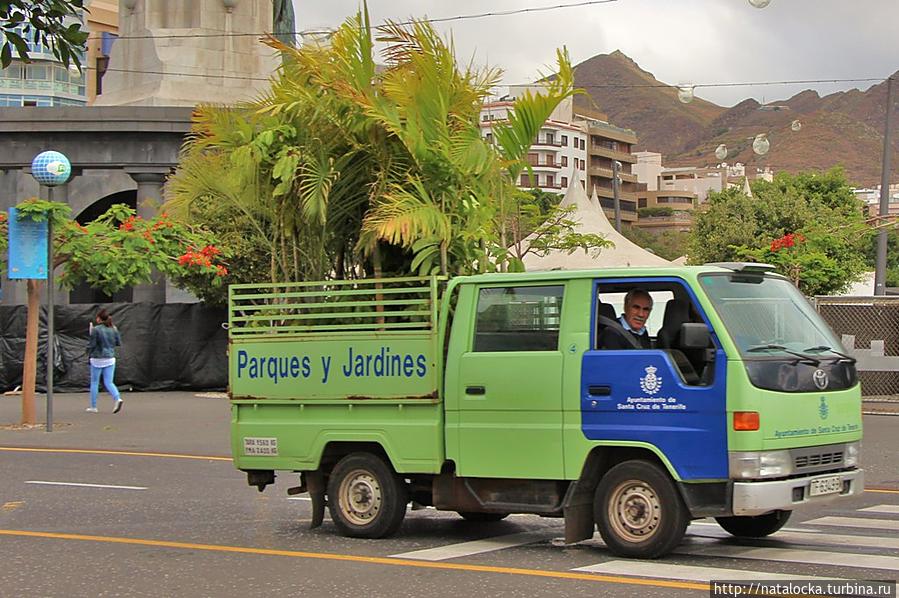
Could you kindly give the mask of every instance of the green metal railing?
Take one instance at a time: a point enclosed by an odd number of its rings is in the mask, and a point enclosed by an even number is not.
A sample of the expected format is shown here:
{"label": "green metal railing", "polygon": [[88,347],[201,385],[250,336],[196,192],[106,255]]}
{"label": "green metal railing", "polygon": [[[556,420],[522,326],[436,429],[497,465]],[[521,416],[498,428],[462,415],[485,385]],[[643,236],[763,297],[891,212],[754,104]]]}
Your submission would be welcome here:
{"label": "green metal railing", "polygon": [[436,331],[439,293],[439,283],[444,277],[416,277],[265,284],[242,284],[229,287],[229,337],[264,336],[288,334],[297,335],[335,335],[373,332],[394,334],[417,333],[424,331]]}

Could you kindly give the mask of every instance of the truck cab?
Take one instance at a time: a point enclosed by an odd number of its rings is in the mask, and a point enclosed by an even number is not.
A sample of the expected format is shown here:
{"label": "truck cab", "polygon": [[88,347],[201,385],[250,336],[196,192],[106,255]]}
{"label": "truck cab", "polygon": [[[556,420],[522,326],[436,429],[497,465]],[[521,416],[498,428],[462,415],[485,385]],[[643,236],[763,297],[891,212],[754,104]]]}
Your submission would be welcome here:
{"label": "truck cab", "polygon": [[[589,539],[597,527],[609,549],[622,556],[652,558],[674,550],[691,519],[712,516],[733,535],[759,537],[778,531],[795,507],[857,495],[863,491],[863,473],[857,462],[861,434],[860,391],[854,364],[823,321],[790,281],[755,263],[675,268],[639,268],[481,275],[439,280],[358,282],[330,291],[280,291],[290,293],[322,293],[322,298],[285,309],[285,296],[268,302],[262,289],[242,285],[231,290],[231,362],[232,434],[235,463],[260,490],[274,479],[274,471],[299,471],[302,483],[293,491],[309,491],[314,505],[313,523],[321,523],[326,503],[339,532],[353,536],[382,537],[398,530],[409,502],[458,512],[467,520],[499,519],[515,511],[564,518],[567,542]],[[634,288],[652,298],[645,339],[626,348],[605,348],[599,339],[629,333],[623,301]],[[275,388],[265,368],[296,359],[299,378]],[[248,377],[250,363],[262,364],[262,376]]]}

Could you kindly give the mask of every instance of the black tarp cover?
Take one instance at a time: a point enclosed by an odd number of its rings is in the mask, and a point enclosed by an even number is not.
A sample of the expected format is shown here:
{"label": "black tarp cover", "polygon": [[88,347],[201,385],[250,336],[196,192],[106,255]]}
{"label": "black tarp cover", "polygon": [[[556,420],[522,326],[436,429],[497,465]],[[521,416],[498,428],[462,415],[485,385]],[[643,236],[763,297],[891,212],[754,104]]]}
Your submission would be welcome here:
{"label": "black tarp cover", "polygon": [[[58,361],[54,376],[54,390],[62,392],[87,391],[89,383],[89,369],[86,349],[89,336],[89,324],[102,306],[106,308],[122,336],[122,347],[118,349],[115,376],[116,385],[125,390],[146,391],[175,390],[219,390],[227,387],[227,334],[221,324],[227,321],[227,310],[194,303],[153,304],[149,303],[121,303],[102,305],[80,304],[55,307],[55,331],[62,354],[62,365]],[[0,392],[22,385],[22,373],[25,348],[26,306],[0,306]],[[40,324],[37,388],[42,393],[45,389],[46,325],[46,307],[42,306]]]}

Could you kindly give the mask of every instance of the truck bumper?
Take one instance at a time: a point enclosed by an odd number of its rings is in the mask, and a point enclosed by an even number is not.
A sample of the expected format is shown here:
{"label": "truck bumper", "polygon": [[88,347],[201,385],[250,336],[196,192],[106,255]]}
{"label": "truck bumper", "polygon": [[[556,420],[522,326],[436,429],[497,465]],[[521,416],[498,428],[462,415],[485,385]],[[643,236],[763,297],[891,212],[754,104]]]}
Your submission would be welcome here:
{"label": "truck bumper", "polygon": [[[763,482],[733,482],[732,507],[734,516],[756,516],[776,510],[791,510],[807,504],[821,504],[838,499],[861,495],[864,490],[864,473],[861,468],[850,471],[777,481]],[[825,480],[839,476],[842,487],[842,491],[813,496],[812,485],[815,480]]]}

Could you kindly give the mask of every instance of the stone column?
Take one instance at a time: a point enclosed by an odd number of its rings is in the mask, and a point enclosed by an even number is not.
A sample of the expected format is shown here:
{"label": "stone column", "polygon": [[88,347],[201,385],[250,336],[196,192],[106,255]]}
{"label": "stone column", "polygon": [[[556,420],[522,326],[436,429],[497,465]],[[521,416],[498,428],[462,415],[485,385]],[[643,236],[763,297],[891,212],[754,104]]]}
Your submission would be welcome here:
{"label": "stone column", "polygon": [[[138,185],[137,194],[137,215],[142,218],[149,219],[155,217],[163,202],[163,186],[168,171],[139,170],[135,169],[126,171]],[[142,302],[165,303],[166,299],[166,281],[164,275],[154,271],[151,282],[133,286],[132,302]]]}

